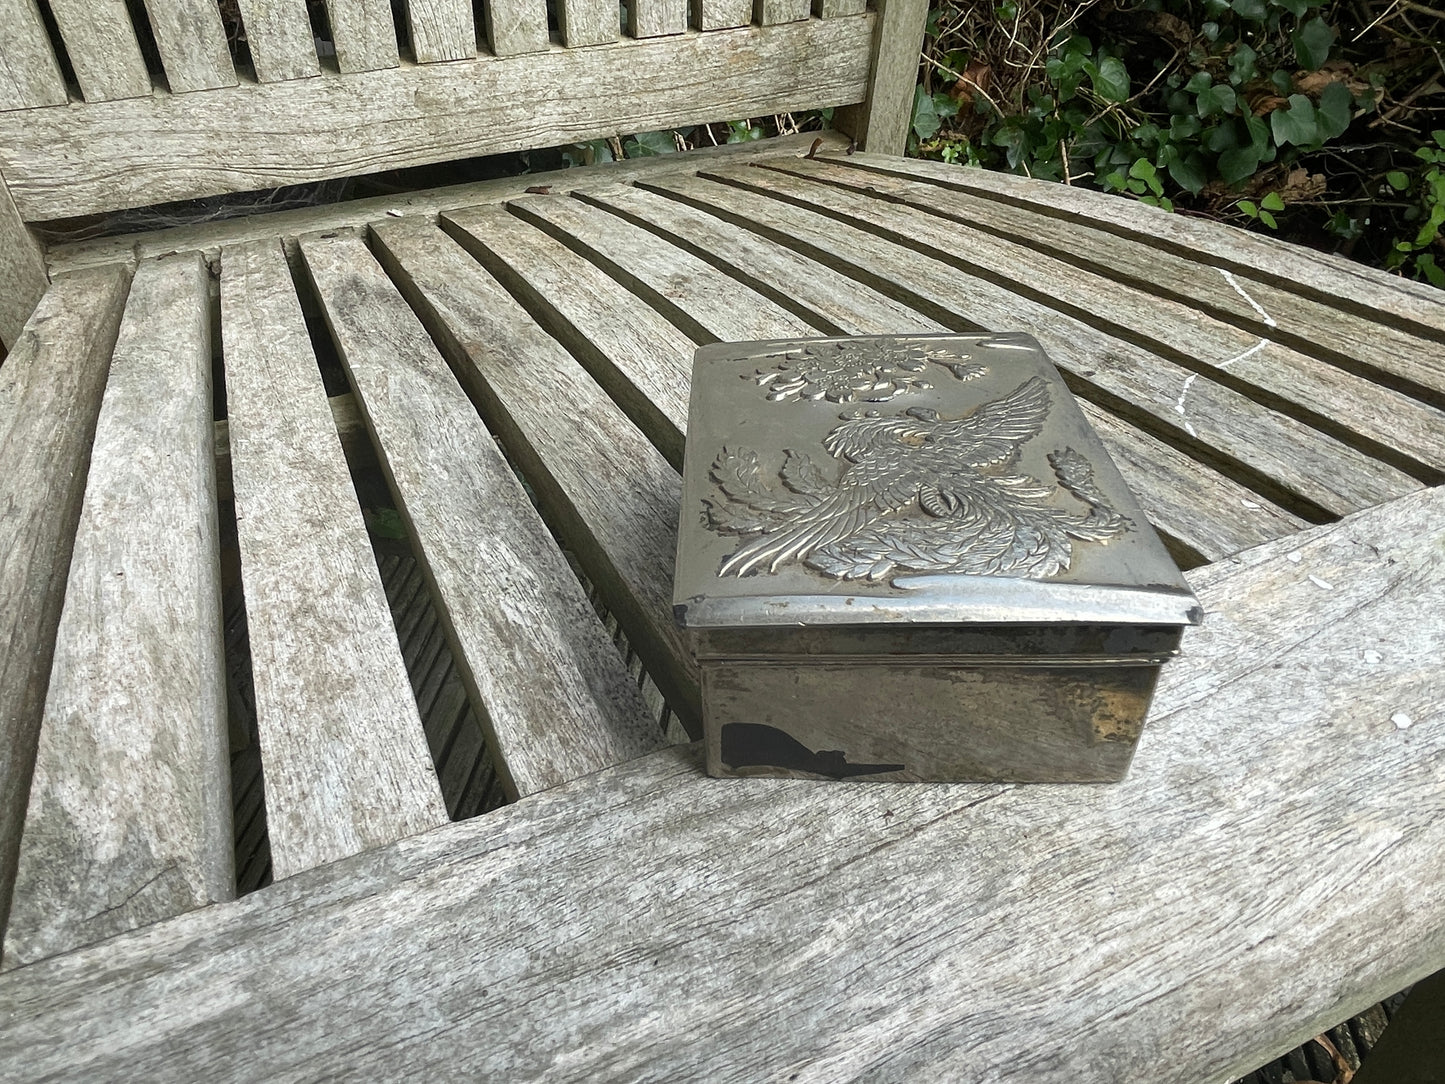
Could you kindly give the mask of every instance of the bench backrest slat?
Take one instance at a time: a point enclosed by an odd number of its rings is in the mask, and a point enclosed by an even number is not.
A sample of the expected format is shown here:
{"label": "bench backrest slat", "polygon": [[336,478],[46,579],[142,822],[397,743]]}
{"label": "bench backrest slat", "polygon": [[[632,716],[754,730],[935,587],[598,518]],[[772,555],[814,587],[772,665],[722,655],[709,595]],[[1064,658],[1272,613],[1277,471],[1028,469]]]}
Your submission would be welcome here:
{"label": "bench backrest slat", "polygon": [[65,51],[86,104],[150,95],[152,83],[124,0],[50,0],[50,7],[62,38]]}
{"label": "bench backrest slat", "polygon": [[304,0],[238,0],[254,73],[258,81],[265,83],[318,76],[321,72],[311,25]]}
{"label": "bench backrest slat", "polygon": [[65,104],[67,98],[63,79],[35,0],[0,0],[0,25],[5,26],[5,42],[0,51],[0,110],[21,109]]}

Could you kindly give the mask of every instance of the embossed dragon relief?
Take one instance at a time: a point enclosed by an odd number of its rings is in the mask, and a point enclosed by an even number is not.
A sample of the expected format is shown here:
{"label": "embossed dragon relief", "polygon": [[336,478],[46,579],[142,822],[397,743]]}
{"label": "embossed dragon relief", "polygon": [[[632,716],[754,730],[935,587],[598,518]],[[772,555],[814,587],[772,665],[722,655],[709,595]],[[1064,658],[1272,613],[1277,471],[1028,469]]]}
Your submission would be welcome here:
{"label": "embossed dragon relief", "polygon": [[888,401],[905,394],[933,388],[925,376],[933,369],[946,370],[959,380],[970,380],[987,374],[987,367],[973,363],[969,355],[944,347],[915,343],[867,339],[802,345],[797,348],[757,359],[774,363],[757,369],[754,374],[741,374],[767,390],[766,399],[775,402],[824,399],[840,403]]}
{"label": "embossed dragon relief", "polygon": [[[876,410],[847,412],[823,440],[823,448],[842,465],[834,475],[801,451],[785,450],[778,486],[770,484],[755,450],[725,447],[710,468],[716,490],[705,502],[705,522],[718,533],[751,537],[721,563],[719,575],[738,577],[795,563],[840,580],[884,580],[900,573],[952,573],[1043,578],[1070,567],[1074,542],[1105,543],[1129,530],[1132,522],[1109,506],[1087,459],[1069,447],[1047,456],[1057,482],[1048,484],[1013,469],[1023,444],[1041,432],[1050,404],[1048,384],[1036,376],[1008,394],[951,420],[930,409],[916,407],[887,416]],[[1053,503],[1060,488],[1085,507],[1068,510]]]}

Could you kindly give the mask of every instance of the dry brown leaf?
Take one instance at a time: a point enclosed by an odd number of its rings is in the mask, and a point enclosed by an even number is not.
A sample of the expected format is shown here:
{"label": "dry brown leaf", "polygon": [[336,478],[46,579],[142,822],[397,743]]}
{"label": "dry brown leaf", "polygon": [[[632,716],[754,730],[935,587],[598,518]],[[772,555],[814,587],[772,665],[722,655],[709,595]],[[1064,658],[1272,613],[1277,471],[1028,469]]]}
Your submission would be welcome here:
{"label": "dry brown leaf", "polygon": [[1293,168],[1286,176],[1283,184],[1278,190],[1281,197],[1288,203],[1300,202],[1316,198],[1324,194],[1328,186],[1326,177],[1323,173],[1310,174],[1305,168]]}
{"label": "dry brown leaf", "polygon": [[1147,25],[1155,34],[1178,47],[1186,47],[1193,41],[1193,32],[1189,24],[1178,16],[1164,12],[1156,12],[1147,16]]}
{"label": "dry brown leaf", "polygon": [[960,103],[961,107],[971,105],[976,94],[987,97],[992,85],[992,70],[988,64],[974,59],[968,64],[961,76],[949,90],[950,96]]}

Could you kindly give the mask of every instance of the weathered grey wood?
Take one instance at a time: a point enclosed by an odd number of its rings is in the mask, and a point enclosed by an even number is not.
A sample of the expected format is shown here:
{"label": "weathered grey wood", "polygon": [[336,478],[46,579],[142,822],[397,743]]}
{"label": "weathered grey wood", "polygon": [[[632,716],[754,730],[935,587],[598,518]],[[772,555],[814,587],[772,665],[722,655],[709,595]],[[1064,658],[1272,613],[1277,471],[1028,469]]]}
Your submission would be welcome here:
{"label": "weathered grey wood", "polygon": [[440,231],[420,223],[396,222],[373,227],[378,256],[448,357],[461,381],[530,483],[549,522],[598,587],[672,705],[695,726],[699,718],[696,664],[685,649],[670,608],[680,481],[675,471],[574,359],[549,337],[469,254]]}
{"label": "weathered grey wood", "polygon": [[807,19],[812,13],[812,0],[755,0],[755,20],[761,25],[770,25]]}
{"label": "weathered grey wood", "polygon": [[[932,227],[914,249],[820,211],[830,200],[829,189],[807,185],[808,207],[794,206],[763,193],[795,193],[802,183],[769,170],[717,171],[724,185],[669,179],[650,186],[696,200],[894,295],[960,331],[983,327],[1026,331],[1038,338],[1054,362],[1070,375],[1073,389],[1186,448],[1203,447],[1205,456],[1254,488],[1282,487],[1276,503],[1298,502],[1297,514],[1323,517],[1348,513],[1419,487],[1413,478],[1290,417],[1256,403],[1236,391],[1058,309],[1047,299],[1015,292],[1010,285],[966,271],[948,254],[947,227]],[[890,204],[876,208],[845,201],[864,226],[875,215],[891,226]]]}
{"label": "weathered grey wood", "polygon": [[[0,979],[0,998],[10,1009],[0,1063],[31,1073],[192,1080],[238,1065],[270,1077],[360,1073],[429,1079],[466,1062],[470,1073],[495,1079],[1040,1081],[1228,1080],[1437,967],[1445,957],[1445,801],[1438,780],[1445,744],[1439,666],[1445,627],[1418,617],[1445,604],[1438,540],[1445,491],[1426,491],[1192,574],[1209,617],[1167,671],[1130,777],[1112,787],[718,782],[702,777],[694,750],[669,750],[470,821]],[[1321,862],[1348,891],[1320,891]],[[225,1013],[214,1011],[213,990],[229,991]]]}
{"label": "weathered grey wood", "polygon": [[691,17],[693,25],[699,30],[708,31],[749,25],[753,20],[754,0],[691,0]]}
{"label": "weathered grey wood", "polygon": [[860,147],[881,155],[902,155],[905,149],[911,125],[918,66],[929,0],[873,0],[879,23],[870,62],[867,96],[859,105],[840,108],[835,112],[834,123],[839,129],[852,134]]}
{"label": "weathered grey wood", "polygon": [[476,56],[476,35],[471,0],[406,0],[405,10],[413,55],[418,64],[471,58]]}
{"label": "weathered grey wood", "polygon": [[[0,113],[0,167],[24,218],[38,220],[231,191],[241,191],[583,140],[618,132],[661,129],[710,117],[753,116],[862,98],[872,16],[790,23],[761,35],[745,29],[632,41],[610,50],[555,49],[520,64],[491,57],[370,72],[361,80],[324,78],[239,86],[196,95],[158,95],[92,108]],[[55,155],[58,145],[85,146],[84,157]],[[686,84],[678,85],[678,72],[690,73]]]}
{"label": "weathered grey wood", "polygon": [[75,528],[78,521],[91,443],[129,278],[123,267],[93,269],[61,277],[50,287],[0,369],[0,536],[6,540],[0,547],[0,927],[8,913],[24,816]]}
{"label": "weathered grey wood", "polygon": [[812,8],[813,14],[821,18],[834,18],[858,14],[866,10],[866,0],[813,0]]}
{"label": "weathered grey wood", "polygon": [[327,10],[335,47],[338,67],[343,73],[372,71],[397,67],[400,63],[395,28],[390,0],[327,0]]}
{"label": "weathered grey wood", "polygon": [[[339,440],[348,462],[369,453],[370,443],[365,424],[353,395],[349,393],[328,397],[328,403]],[[214,422],[214,441],[218,497],[222,500],[234,499],[232,478],[229,423],[225,418]]]}
{"label": "weathered grey wood", "polygon": [[620,35],[619,6],[609,0],[556,0],[556,13],[563,44],[570,48],[616,42]]}
{"label": "weathered grey wood", "polygon": [[66,104],[67,96],[64,82],[35,0],[0,0],[0,25],[5,26],[5,38],[0,44],[0,110],[23,109]]}
{"label": "weathered grey wood", "polygon": [[320,75],[313,33],[304,0],[238,0],[248,45],[257,79],[262,82],[274,82]]}
{"label": "weathered grey wood", "polygon": [[393,491],[435,594],[437,609],[456,647],[456,662],[484,715],[511,796],[528,795],[662,747],[662,734],[648,717],[642,698],[546,528],[428,334],[359,238],[315,238],[302,240],[301,248]]}
{"label": "weathered grey wood", "polygon": [[[49,0],[51,9],[85,101],[91,103],[148,96],[152,93],[152,80],[146,68],[124,0]],[[33,114],[25,114],[24,120],[34,120]],[[35,214],[29,218],[51,217]]]}
{"label": "weathered grey wood", "polygon": [[640,229],[618,217],[574,199],[548,196],[531,196],[509,202],[509,208],[585,255],[700,342],[762,339],[818,333],[817,327],[687,252]]}
{"label": "weathered grey wood", "polygon": [[[910,162],[906,168],[912,175],[1033,206],[1059,217],[1084,222],[1147,241],[1150,245],[1194,260],[1204,256],[1233,271],[1253,272],[1282,289],[1304,292],[1326,305],[1345,305],[1382,323],[1397,322],[1400,326],[1438,340],[1445,329],[1445,316],[1436,290],[1427,285],[1378,271],[1360,263],[1240,229],[1221,229],[1217,224],[1170,213],[1132,201],[1113,200],[1103,192],[976,169],[959,170],[941,163]],[[898,163],[880,157],[863,159],[872,167],[897,169]]]}
{"label": "weathered grey wood", "polygon": [[212,450],[209,274],[198,256],[140,264],[133,279],[98,419],[43,717],[3,958],[4,967],[21,965],[235,895],[214,465]]}
{"label": "weathered grey wood", "polygon": [[942,324],[874,290],[784,246],[687,205],[635,187],[609,186],[589,189],[581,196],[586,202],[598,204],[656,233],[717,267],[812,322],[821,319],[821,331],[834,334],[873,334],[947,331]]}
{"label": "weathered grey wood", "polygon": [[[1197,303],[1157,295],[1141,285],[1124,284],[1116,274],[1091,272],[1029,245],[974,228],[956,216],[937,217],[947,204],[935,198],[928,186],[905,179],[848,169],[830,161],[777,161],[768,168],[830,185],[819,202],[836,211],[855,196],[859,213],[850,216],[917,241],[942,228],[949,252],[969,268],[996,279],[1007,277],[1015,289],[1040,297],[1054,296],[1054,305],[1114,334],[1143,340],[1155,350],[1232,383],[1248,385],[1247,393],[1279,405],[1292,404],[1299,416],[1432,481],[1445,480],[1445,412],[1275,341],[1272,326],[1246,327],[1200,312]],[[1445,350],[1415,339],[1412,352],[1427,351],[1423,366],[1434,366],[1437,383],[1445,379]],[[789,189],[790,193],[809,200],[809,192]]]}
{"label": "weathered grey wood", "polygon": [[527,309],[534,319],[575,356],[677,470],[681,469],[695,343],[602,270],[549,235],[517,218],[501,206],[458,211],[453,234]]}
{"label": "weathered grey wood", "polygon": [[635,38],[651,37],[684,33],[687,29],[688,9],[688,0],[630,0],[627,6],[627,33]]}
{"label": "weathered grey wood", "polygon": [[4,180],[0,176],[0,343],[8,347],[15,343],[26,321],[37,305],[49,283],[43,255],[39,244],[17,211]]}
{"label": "weathered grey wood", "polygon": [[281,246],[259,242],[224,251],[222,258],[221,303],[232,466],[239,542],[266,787],[272,858],[276,879],[445,823],[446,815],[367,536]]}
{"label": "weathered grey wood", "polygon": [[[1367,315],[1266,282],[1260,274],[1232,270],[1198,250],[1182,256],[1143,234],[1109,230],[1036,203],[1002,198],[1003,192],[943,184],[938,176],[912,177],[897,160],[858,155],[828,160],[861,173],[866,185],[1021,242],[1071,262],[1205,309],[1217,316],[1344,367],[1425,389],[1436,398],[1445,398],[1445,353],[1438,343]],[[1035,189],[1026,186],[1022,194],[1032,196]]]}
{"label": "weathered grey wood", "polygon": [[45,255],[54,273],[178,252],[200,251],[214,261],[223,245],[280,236],[291,252],[296,237],[306,233],[361,227],[402,214],[432,220],[443,211],[502,201],[522,195],[527,188],[541,186],[562,192],[579,185],[603,184],[693,171],[706,162],[753,160],[757,158],[808,152],[814,138],[823,138],[825,147],[844,147],[848,139],[832,131],[815,136],[811,133],[745,143],[703,148],[684,154],[600,163],[583,170],[569,169],[429,189],[160,230],[140,235],[126,235],[52,246]]}
{"label": "weathered grey wood", "polygon": [[145,6],[170,89],[175,94],[236,85],[237,80],[216,0],[145,0]]}
{"label": "weathered grey wood", "polygon": [[545,2],[541,0],[485,0],[483,9],[486,37],[494,55],[501,57],[543,51],[549,49],[549,35]]}

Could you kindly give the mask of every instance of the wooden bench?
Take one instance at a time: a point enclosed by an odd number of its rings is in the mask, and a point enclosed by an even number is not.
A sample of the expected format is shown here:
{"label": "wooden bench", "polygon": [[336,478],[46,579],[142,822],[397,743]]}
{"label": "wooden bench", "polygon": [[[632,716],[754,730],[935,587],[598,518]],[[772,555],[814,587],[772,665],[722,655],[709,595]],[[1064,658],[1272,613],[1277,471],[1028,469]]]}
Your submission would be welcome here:
{"label": "wooden bench", "polygon": [[[541,3],[422,1],[327,0],[334,59],[320,63],[302,2],[241,0],[252,67],[236,66],[210,0],[151,0],[139,39],[124,4],[50,0],[51,28],[32,0],[0,0],[0,422],[0,896],[10,902],[0,979],[0,1074],[8,1078],[391,1077],[770,1080],[1148,1079],[1239,1074],[1445,963],[1445,622],[1445,313],[1437,293],[1342,261],[1087,191],[900,158],[923,5],[631,0],[623,29],[608,4],[560,0],[551,39]],[[1119,786],[908,786],[706,779],[696,747],[697,679],[669,613],[690,356],[698,343],[799,334],[1026,329],[1045,344],[1200,595],[1209,617],[1168,672],[1130,777]],[[828,105],[846,135],[807,136],[41,248],[34,222],[661,127]]]}

